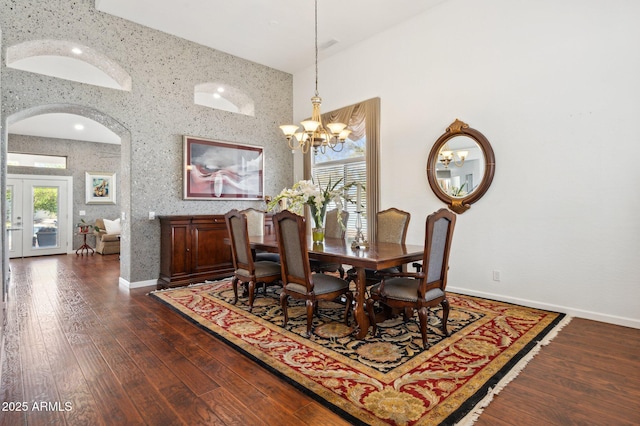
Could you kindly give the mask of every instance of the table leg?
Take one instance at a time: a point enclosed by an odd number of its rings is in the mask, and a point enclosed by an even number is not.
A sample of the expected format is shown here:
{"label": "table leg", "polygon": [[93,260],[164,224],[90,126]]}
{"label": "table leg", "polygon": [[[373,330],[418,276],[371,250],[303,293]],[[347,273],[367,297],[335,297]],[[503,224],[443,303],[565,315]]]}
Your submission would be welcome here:
{"label": "table leg", "polygon": [[87,255],[91,254],[93,255],[95,250],[86,243],[87,233],[82,233],[83,237],[83,245],[76,250],[76,255],[84,255],[84,251],[86,251]]}
{"label": "table leg", "polygon": [[357,325],[355,337],[359,339],[364,339],[368,332],[370,324],[368,315],[365,308],[366,284],[366,274],[364,268],[358,267],[357,269],[357,277],[355,297],[354,315]]}

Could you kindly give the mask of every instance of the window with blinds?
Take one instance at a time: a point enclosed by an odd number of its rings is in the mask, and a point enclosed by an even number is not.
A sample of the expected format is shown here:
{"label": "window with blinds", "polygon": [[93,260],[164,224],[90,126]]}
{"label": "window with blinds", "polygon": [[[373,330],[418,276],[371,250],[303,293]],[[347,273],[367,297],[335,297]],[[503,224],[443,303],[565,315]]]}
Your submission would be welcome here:
{"label": "window with blinds", "polygon": [[[323,188],[330,182],[334,183],[341,179],[340,187],[347,186],[355,181],[365,188],[367,173],[365,155],[366,137],[356,141],[349,141],[345,143],[345,148],[340,152],[335,152],[329,149],[324,153],[319,152],[312,154],[312,179]],[[356,229],[356,208],[357,186],[353,185],[345,191],[345,198],[352,200],[346,203],[345,210],[349,212],[349,217],[346,226],[347,237],[355,237]],[[367,202],[366,197],[366,191],[361,190],[362,214],[362,229],[366,234],[367,224],[365,215]],[[330,210],[336,208],[335,203],[330,203],[326,209]]]}

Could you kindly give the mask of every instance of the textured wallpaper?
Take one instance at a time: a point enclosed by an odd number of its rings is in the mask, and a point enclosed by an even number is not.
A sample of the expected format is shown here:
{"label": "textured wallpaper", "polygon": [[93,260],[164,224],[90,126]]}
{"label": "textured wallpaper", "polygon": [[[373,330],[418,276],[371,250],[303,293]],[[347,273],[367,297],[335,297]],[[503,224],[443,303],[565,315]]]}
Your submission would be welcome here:
{"label": "textured wallpaper", "polygon": [[[93,0],[32,2],[0,0],[0,27],[2,31],[2,118],[8,123],[47,111],[72,112],[94,118],[122,137],[118,185],[118,208],[125,216],[122,245],[121,278],[132,283],[146,282],[157,279],[159,271],[159,222],[148,220],[149,210],[159,215],[186,214],[223,214],[231,208],[264,207],[264,203],[257,201],[186,201],[182,199],[183,135],[263,146],[265,154],[266,194],[272,196],[291,183],[293,161],[291,153],[281,136],[278,124],[292,122],[292,76],[288,74],[183,40],[95,10]],[[81,43],[108,57],[129,73],[132,83],[131,91],[105,88],[27,72],[6,67],[6,48],[33,40],[63,40]],[[217,110],[194,104],[194,86],[211,81],[224,81],[248,94],[255,103],[255,117]],[[80,200],[74,200],[74,208],[78,209]],[[8,142],[2,140],[4,151]]]}

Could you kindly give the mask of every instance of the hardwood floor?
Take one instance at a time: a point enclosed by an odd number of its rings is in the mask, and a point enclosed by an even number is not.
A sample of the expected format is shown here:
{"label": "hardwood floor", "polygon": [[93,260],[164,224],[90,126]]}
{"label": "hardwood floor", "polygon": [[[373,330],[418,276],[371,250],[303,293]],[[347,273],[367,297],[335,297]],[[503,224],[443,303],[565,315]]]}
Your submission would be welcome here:
{"label": "hardwood floor", "polygon": [[[11,260],[12,276],[2,342],[0,381],[0,425],[42,424],[95,425],[179,425],[343,425],[347,423],[317,402],[281,380],[146,295],[152,288],[129,290],[118,287],[118,255],[80,257],[69,255]],[[479,418],[477,425],[633,425],[640,424],[640,330],[574,318],[493,401]]]}

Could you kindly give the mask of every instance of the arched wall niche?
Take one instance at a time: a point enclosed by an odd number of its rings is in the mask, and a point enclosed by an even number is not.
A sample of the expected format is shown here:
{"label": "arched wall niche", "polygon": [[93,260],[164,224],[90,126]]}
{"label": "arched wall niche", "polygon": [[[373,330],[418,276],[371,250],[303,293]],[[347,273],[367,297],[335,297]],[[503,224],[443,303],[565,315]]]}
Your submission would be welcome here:
{"label": "arched wall niche", "polygon": [[7,117],[7,128],[9,128],[14,124],[26,119],[40,115],[49,114],[61,113],[81,116],[92,120],[102,125],[117,135],[121,140],[129,134],[128,130],[116,120],[100,111],[93,108],[80,105],[70,104],[50,104],[46,105],[42,105],[26,109],[15,113]]}
{"label": "arched wall niche", "polygon": [[215,109],[251,116],[255,116],[255,105],[253,99],[243,91],[235,87],[220,81],[200,83],[194,87],[194,103],[200,105]]}
{"label": "arched wall niche", "polygon": [[10,68],[18,69],[69,80],[126,91],[130,91],[132,86],[132,80],[129,74],[117,63],[105,55],[87,46],[72,41],[43,39],[45,40],[34,40],[7,47],[6,66]]}

